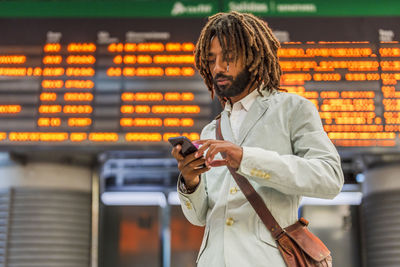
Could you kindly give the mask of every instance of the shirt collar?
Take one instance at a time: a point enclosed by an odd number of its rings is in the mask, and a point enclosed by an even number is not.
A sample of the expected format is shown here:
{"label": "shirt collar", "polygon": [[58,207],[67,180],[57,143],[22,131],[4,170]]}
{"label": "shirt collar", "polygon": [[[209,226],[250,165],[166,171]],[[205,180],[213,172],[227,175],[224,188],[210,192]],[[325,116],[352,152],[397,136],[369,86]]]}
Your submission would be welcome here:
{"label": "shirt collar", "polygon": [[[258,94],[258,92],[257,90],[253,90],[252,92],[234,104],[235,105],[239,104],[240,103],[246,111],[248,111],[255,100]],[[233,111],[232,110],[232,107],[229,101],[227,101],[224,109],[229,112]]]}

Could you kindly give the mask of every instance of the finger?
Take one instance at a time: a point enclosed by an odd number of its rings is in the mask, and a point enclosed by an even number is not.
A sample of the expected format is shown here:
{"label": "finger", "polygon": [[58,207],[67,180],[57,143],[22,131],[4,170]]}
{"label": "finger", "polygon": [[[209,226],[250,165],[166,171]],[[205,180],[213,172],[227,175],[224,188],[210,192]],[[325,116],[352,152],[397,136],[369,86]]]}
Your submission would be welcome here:
{"label": "finger", "polygon": [[189,164],[194,161],[195,161],[200,158],[205,158],[201,156],[203,155],[198,155],[200,156],[196,157],[196,152],[192,153],[183,158],[183,162],[182,160],[183,166],[185,166]]}
{"label": "finger", "polygon": [[208,151],[207,152],[206,156],[205,156],[207,163],[210,163],[218,153],[223,152],[225,152],[227,150],[227,146],[223,144],[220,144],[216,145],[211,145]]}
{"label": "finger", "polygon": [[178,146],[174,146],[171,152],[171,155],[176,159],[179,161],[179,160],[183,160],[184,158],[180,153],[180,152],[182,148],[181,149],[181,145],[176,145]]}
{"label": "finger", "polygon": [[200,144],[201,146],[202,143],[200,142],[205,140],[192,140],[192,142],[198,149]]}
{"label": "finger", "polygon": [[210,165],[208,166],[215,167],[226,166],[227,164],[227,160],[223,159],[224,160],[214,160],[208,164]]}
{"label": "finger", "polygon": [[201,157],[203,158],[199,158],[191,162],[186,166],[189,167],[193,169],[197,169],[204,164],[205,164],[205,158]]}
{"label": "finger", "polygon": [[[205,150],[208,148],[209,144],[209,140],[198,140],[200,141],[195,143],[197,144],[195,145],[203,145],[199,148],[198,149],[198,150],[196,154],[197,156],[202,155],[203,155]],[[201,143],[199,142],[201,141]]]}
{"label": "finger", "polygon": [[201,145],[202,144],[203,144],[208,141],[213,140],[211,139],[201,139],[203,140],[198,140],[192,141],[193,143]]}
{"label": "finger", "polygon": [[182,176],[185,177],[195,177],[211,169],[209,168],[211,167],[202,167],[202,168],[187,170],[182,170],[181,173],[182,171]]}
{"label": "finger", "polygon": [[194,170],[194,173],[197,175],[199,175],[210,170],[211,167],[205,167],[201,168]]}
{"label": "finger", "polygon": [[205,151],[209,148],[209,146],[217,142],[220,142],[216,140],[207,139],[209,140],[199,140],[201,141],[205,141],[201,143],[203,144],[202,145],[198,150],[197,155],[203,155]]}

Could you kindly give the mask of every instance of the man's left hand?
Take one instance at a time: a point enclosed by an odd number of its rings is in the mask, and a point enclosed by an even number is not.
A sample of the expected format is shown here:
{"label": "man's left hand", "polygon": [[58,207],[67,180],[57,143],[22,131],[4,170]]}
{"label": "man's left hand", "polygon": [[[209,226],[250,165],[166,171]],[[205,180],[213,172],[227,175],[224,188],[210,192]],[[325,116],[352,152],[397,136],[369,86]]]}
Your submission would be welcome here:
{"label": "man's left hand", "polygon": [[[205,156],[205,165],[213,167],[226,166],[226,165],[235,169],[239,168],[243,155],[243,151],[242,147],[228,141],[218,140],[214,140],[208,139],[210,140],[198,140],[193,142],[199,145],[203,145],[198,150],[197,155],[203,155],[208,148],[207,154]],[[226,156],[225,159],[219,160],[214,160],[214,157],[219,153],[225,153]]]}

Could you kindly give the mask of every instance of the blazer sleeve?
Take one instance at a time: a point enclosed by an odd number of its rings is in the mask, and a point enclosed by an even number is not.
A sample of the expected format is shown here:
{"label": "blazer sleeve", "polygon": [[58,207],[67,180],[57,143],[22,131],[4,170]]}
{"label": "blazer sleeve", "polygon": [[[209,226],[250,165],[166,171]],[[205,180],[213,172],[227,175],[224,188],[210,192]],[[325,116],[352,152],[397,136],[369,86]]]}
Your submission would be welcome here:
{"label": "blazer sleeve", "polygon": [[313,104],[309,101],[305,100],[300,103],[297,110],[291,114],[291,119],[289,123],[290,136],[293,154],[287,155],[281,155],[274,151],[264,149],[256,147],[243,147],[243,157],[239,168],[238,173],[258,183],[263,186],[271,187],[285,194],[324,198],[334,198],[340,191],[343,185],[344,179],[340,163],[340,158],[334,146],[327,135],[324,130],[317,110]]}
{"label": "blazer sleeve", "polygon": [[[189,194],[182,191],[180,186],[181,180],[181,175],[179,175],[177,189],[178,194],[183,212],[188,221],[195,225],[201,226],[205,226],[206,220],[207,212],[209,208],[208,204],[207,181],[207,173],[203,173],[201,176],[199,185],[196,188],[194,192]],[[201,139],[205,139],[210,138],[215,131],[215,120],[204,127],[201,134]]]}
{"label": "blazer sleeve", "polygon": [[205,182],[203,178],[200,179],[200,182],[193,193],[190,194],[182,192],[180,184],[181,182],[181,174],[178,179],[178,183],[177,190],[183,212],[185,216],[192,224],[200,226],[204,226],[206,221],[206,215],[208,207],[207,202],[207,195],[205,186]]}

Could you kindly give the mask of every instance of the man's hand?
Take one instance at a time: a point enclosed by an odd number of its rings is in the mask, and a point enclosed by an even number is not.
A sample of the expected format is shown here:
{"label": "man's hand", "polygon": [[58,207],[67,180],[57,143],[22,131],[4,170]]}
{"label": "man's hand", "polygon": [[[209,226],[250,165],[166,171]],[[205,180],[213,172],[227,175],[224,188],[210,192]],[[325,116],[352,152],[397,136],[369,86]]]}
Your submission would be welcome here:
{"label": "man's hand", "polygon": [[[213,140],[200,140],[193,142],[200,145],[202,145],[196,153],[195,152],[196,156],[200,156],[208,149],[205,159],[206,166],[210,167],[227,166],[237,169],[239,168],[242,159],[243,153],[243,149],[239,146],[228,141],[220,140]],[[214,160],[214,157],[219,153],[225,153],[226,156],[225,159],[219,160]]]}
{"label": "man's hand", "polygon": [[189,189],[196,187],[200,183],[200,179],[199,175],[209,170],[211,167],[204,167],[205,160],[201,153],[198,157],[195,156],[195,152],[184,157],[179,153],[181,150],[181,145],[177,145],[172,149],[171,154],[178,162],[178,169],[180,170],[185,182],[186,187]]}

